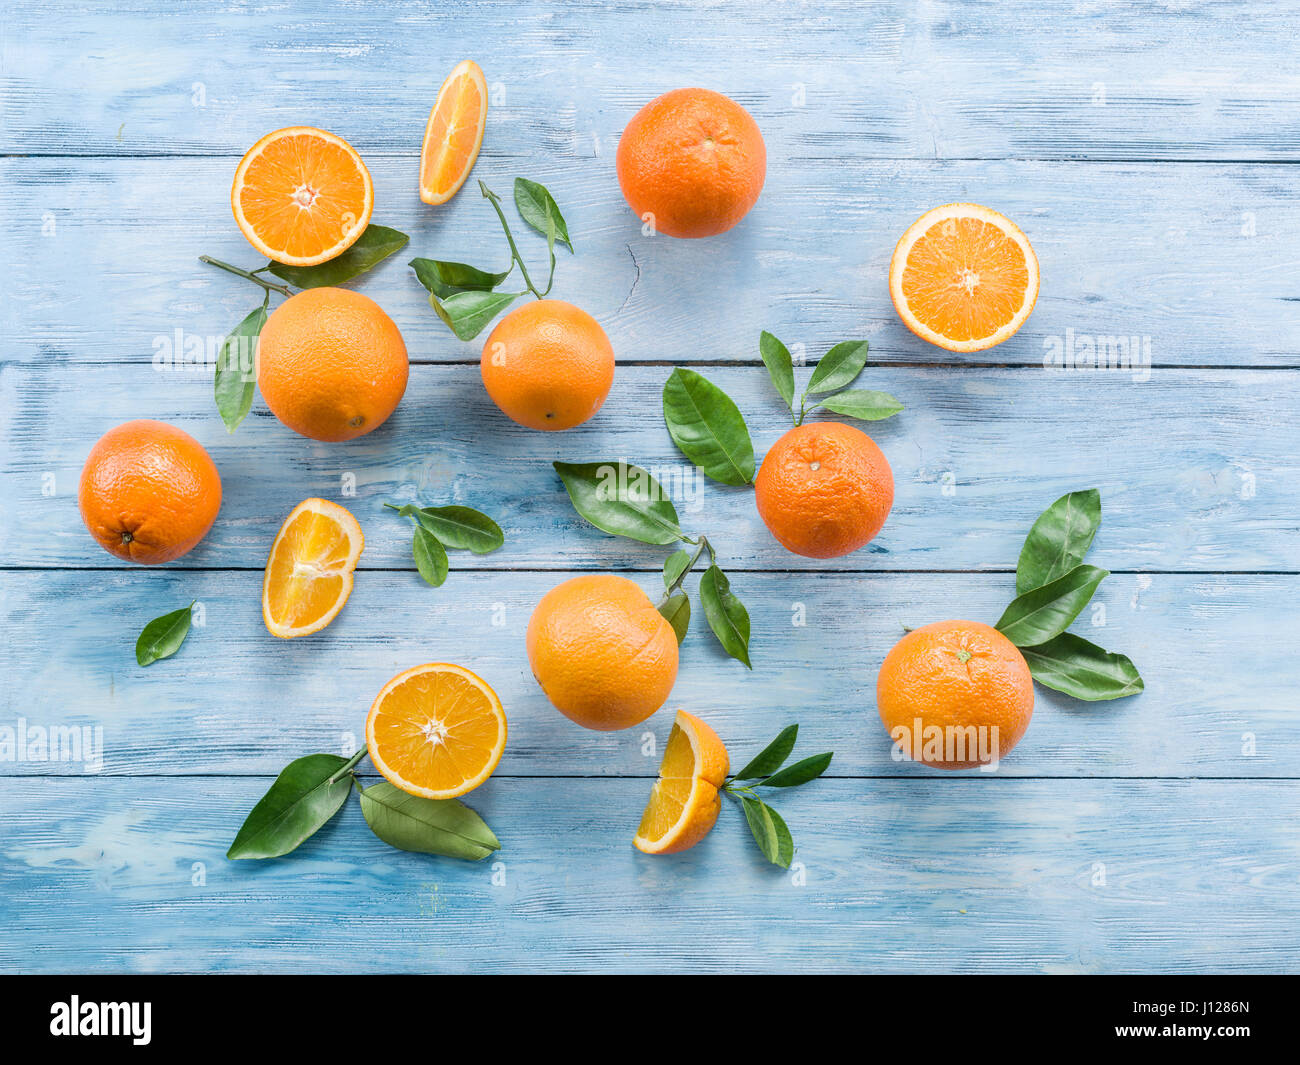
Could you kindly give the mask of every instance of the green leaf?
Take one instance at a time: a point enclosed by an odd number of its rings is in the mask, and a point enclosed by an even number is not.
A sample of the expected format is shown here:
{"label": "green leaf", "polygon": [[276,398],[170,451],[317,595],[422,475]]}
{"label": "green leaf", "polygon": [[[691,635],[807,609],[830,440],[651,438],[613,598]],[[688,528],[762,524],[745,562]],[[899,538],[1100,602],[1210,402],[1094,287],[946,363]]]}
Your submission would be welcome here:
{"label": "green leaf", "polygon": [[774,787],[797,787],[821,776],[829,766],[833,757],[833,752],[826,752],[803,759],[778,771],[760,782],[761,786]]}
{"label": "green leaf", "polygon": [[1021,649],[1034,679],[1045,686],[1082,700],[1103,701],[1123,698],[1144,691],[1144,683],[1132,661],[1125,655],[1107,652],[1096,645],[1071,633],[1066,632],[1043,644]]}
{"label": "green leaf", "polygon": [[781,865],[782,840],[772,815],[774,811],[759,799],[741,795],[740,800],[751,832],[765,858],[773,864]]}
{"label": "green leaf", "polygon": [[523,293],[499,293],[488,291],[465,290],[453,293],[444,299],[435,292],[430,292],[429,299],[430,304],[440,318],[461,341],[473,340],[494,317]]}
{"label": "green leaf", "polygon": [[328,822],[346,801],[355,779],[348,771],[332,784],[329,780],[347,764],[347,758],[329,754],[313,754],[295,760],[283,769],[270,788],[249,813],[225,856],[230,859],[272,858],[291,852]]}
{"label": "green leaf", "polygon": [[422,285],[428,290],[444,298],[461,291],[490,291],[509,276],[510,270],[498,273],[490,273],[464,263],[428,259],[416,257],[409,263]]}
{"label": "green leaf", "polygon": [[850,390],[837,393],[821,401],[818,406],[839,414],[860,420],[871,421],[887,419],[902,411],[904,407],[895,397],[885,392],[868,390]]}
{"label": "green leaf", "polygon": [[1087,603],[1109,571],[1081,564],[1059,578],[1019,596],[1010,603],[995,627],[1019,647],[1035,646],[1047,642],[1066,630]]}
{"label": "green leaf", "polygon": [[671,555],[665,560],[663,573],[665,588],[670,590],[691,564],[692,558],[691,552],[686,549],[680,549]]}
{"label": "green leaf", "polygon": [[478,814],[457,799],[435,800],[409,794],[384,781],[366,788],[361,793],[361,808],[368,825],[381,840],[401,850],[473,860],[479,860],[501,848],[498,839]]}
{"label": "green leaf", "polygon": [[755,779],[768,776],[780,768],[793,749],[797,738],[798,724],[793,724],[782,730],[776,738],[735,775],[736,779],[743,780]]}
{"label": "green leaf", "polygon": [[229,433],[233,433],[251,409],[256,385],[256,364],[255,359],[256,341],[267,320],[267,303],[249,313],[224,340],[217,356],[214,378],[214,391],[217,408]]}
{"label": "green leaf", "polygon": [[427,583],[435,587],[441,586],[447,578],[449,567],[447,555],[443,546],[434,535],[421,525],[415,528],[413,543],[413,556],[420,575]]}
{"label": "green leaf", "polygon": [[548,216],[552,221],[555,239],[565,244],[572,254],[574,249],[563,217],[549,190],[543,185],[518,176],[514,183],[514,200],[520,215],[529,226],[544,236],[548,236]]}
{"label": "green leaf", "polygon": [[1100,493],[1096,488],[1068,493],[1058,499],[1038,517],[1028,534],[1019,557],[1016,576],[1017,593],[1022,594],[1057,579],[1082,562],[1091,545],[1101,521]]}
{"label": "green leaf", "polygon": [[711,565],[701,579],[699,589],[700,597],[710,627],[726,652],[752,669],[748,651],[750,632],[750,621],[746,608],[730,591],[728,578],[716,565]]}
{"label": "green leaf", "polygon": [[495,521],[485,514],[472,508],[461,506],[413,508],[413,515],[426,530],[434,535],[447,548],[468,550],[476,554],[485,554],[496,550],[504,544],[504,534]]}
{"label": "green leaf", "polygon": [[657,480],[644,469],[621,462],[604,462],[573,464],[557,461],[553,465],[565,485],[575,510],[589,522],[605,532],[651,544],[666,545],[682,538],[675,508]]}
{"label": "green leaf", "polygon": [[269,272],[296,287],[303,289],[340,285],[368,271],[385,259],[407,245],[409,237],[401,231],[370,223],[360,237],[346,250],[335,258],[313,266],[292,266],[273,262],[268,264]]}
{"label": "green leaf", "polygon": [[831,348],[817,364],[805,393],[811,395],[837,391],[851,384],[861,372],[867,360],[868,341],[844,341]]}
{"label": "green leaf", "polygon": [[755,460],[752,442],[743,417],[736,405],[721,389],[696,372],[678,367],[670,375],[663,389],[663,413],[669,432],[678,448],[709,477],[727,485],[738,486],[752,483],[755,473]]}
{"label": "green leaf", "polygon": [[183,643],[191,627],[193,600],[188,606],[155,618],[144,627],[137,640],[135,650],[137,662],[142,667],[175,654]]}
{"label": "green leaf", "polygon": [[777,810],[770,806],[766,806],[767,815],[771,820],[777,836],[778,845],[776,858],[772,860],[775,865],[788,869],[792,860],[794,852],[794,845],[790,830]]}
{"label": "green leaf", "polygon": [[793,411],[795,388],[792,356],[783,342],[767,331],[762,331],[760,338],[760,354],[774,386],[788,407]]}
{"label": "green leaf", "polygon": [[668,620],[674,631],[679,645],[683,642],[688,630],[691,612],[689,597],[679,590],[657,607],[662,616]]}

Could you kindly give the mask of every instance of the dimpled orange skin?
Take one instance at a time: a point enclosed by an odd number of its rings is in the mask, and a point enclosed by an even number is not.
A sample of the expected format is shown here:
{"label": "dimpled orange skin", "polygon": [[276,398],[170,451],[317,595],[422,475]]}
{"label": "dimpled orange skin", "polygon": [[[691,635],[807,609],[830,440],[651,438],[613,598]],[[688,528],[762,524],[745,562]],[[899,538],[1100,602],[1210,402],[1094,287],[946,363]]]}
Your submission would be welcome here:
{"label": "dimpled orange skin", "polygon": [[122,559],[147,565],[164,563],[179,558],[195,547],[212,526],[220,507],[222,492],[219,472],[205,449],[191,435],[169,424],[152,420],[135,420],[111,429],[94,445],[83,468],[78,491],[78,506],[87,528],[104,549]]}
{"label": "dimpled orange skin", "polygon": [[531,617],[526,634],[526,647],[532,671],[551,703],[569,719],[588,729],[607,731],[629,728],[645,720],[665,703],[675,682],[678,666],[678,644],[673,630],[637,583],[614,574],[575,577],[555,587],[542,598]]}
{"label": "dimpled orange skin", "polygon": [[868,543],[881,529],[893,505],[894,483],[889,463],[877,445],[862,431],[838,422],[817,422],[794,428],[781,437],[765,456],[755,482],[756,502],[760,516],[775,538],[790,551],[810,558],[832,558],[851,553]]}
{"label": "dimpled orange skin", "polygon": [[605,332],[593,317],[572,304],[557,300],[539,300],[517,308],[499,322],[485,342],[481,358],[481,376],[486,389],[497,406],[516,423],[536,430],[561,431],[588,421],[602,406],[614,381],[615,355]]}
{"label": "dimpled orange skin", "polygon": [[706,89],[686,88],[671,91],[646,104],[629,122],[620,139],[616,155],[617,176],[627,202],[638,217],[653,224],[656,231],[678,238],[704,238],[732,229],[756,203],[765,181],[766,151],[760,129],[746,110],[728,97]]}
{"label": "dimpled orange skin", "polygon": [[311,439],[330,442],[347,441],[373,431],[391,415],[404,394],[408,376],[408,352],[396,324],[372,299],[360,293],[341,288],[323,287],[302,291],[289,298],[271,314],[261,333],[257,358],[259,390],[274,415],[289,428]]}
{"label": "dimpled orange skin", "polygon": [[[906,729],[909,736],[915,734],[917,718],[921,723],[923,741],[925,729],[955,727],[998,728],[997,757],[1005,757],[1024,735],[1032,716],[1034,701],[1032,676],[1023,656],[1011,641],[991,626],[977,622],[954,620],[925,625],[905,635],[888,653],[880,669],[877,684],[877,707],[882,722],[893,739],[895,728]],[[947,762],[922,758],[925,764],[952,770],[970,768],[982,763],[977,760]],[[911,740],[903,745],[910,752]]]}

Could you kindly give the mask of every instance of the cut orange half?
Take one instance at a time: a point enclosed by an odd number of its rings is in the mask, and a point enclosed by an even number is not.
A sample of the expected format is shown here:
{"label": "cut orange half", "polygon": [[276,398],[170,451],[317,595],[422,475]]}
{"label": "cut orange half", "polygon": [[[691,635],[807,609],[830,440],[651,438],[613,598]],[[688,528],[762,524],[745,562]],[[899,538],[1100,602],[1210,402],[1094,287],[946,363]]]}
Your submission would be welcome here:
{"label": "cut orange half", "polygon": [[427,122],[420,163],[420,197],[427,204],[435,205],[447,202],[464,184],[476,160],[483,138],[488,105],[487,85],[482,70],[474,61],[467,60],[459,63],[441,86]]}
{"label": "cut orange half", "polygon": [[374,700],[366,722],[366,741],[371,761],[386,779],[405,792],[433,799],[453,798],[476,788],[492,774],[500,759],[507,740],[507,723],[500,701],[493,689],[468,669],[448,663],[430,663],[409,669],[390,680]]}
{"label": "cut orange half", "polygon": [[912,332],[929,342],[954,352],[972,352],[987,349],[1015,335],[1034,308],[1039,286],[1039,263],[1024,233],[1003,214],[973,203],[952,203],[928,211],[909,228],[895,247],[890,268],[890,294],[898,315]]}
{"label": "cut orange half", "polygon": [[308,267],[334,258],[351,246],[364,232],[373,211],[373,186],[370,173],[355,150],[343,138],[313,127],[300,126],[278,130],[264,136],[246,153],[236,169],[231,195],[232,207],[240,231],[256,249],[278,263]]}
{"label": "cut orange half", "polygon": [[280,638],[297,638],[323,629],[337,616],[348,599],[353,585],[353,574],[365,544],[359,523],[346,509],[326,500],[314,498],[301,502],[284,521],[274,541],[265,571],[262,600],[263,618],[269,631]]}
{"label": "cut orange half", "polygon": [[684,711],[678,711],[661,763],[660,773],[644,811],[634,843],[637,849],[649,854],[666,854],[686,850],[701,841],[715,825],[721,805],[719,789],[727,777],[729,762],[726,749],[713,729],[696,717]]}

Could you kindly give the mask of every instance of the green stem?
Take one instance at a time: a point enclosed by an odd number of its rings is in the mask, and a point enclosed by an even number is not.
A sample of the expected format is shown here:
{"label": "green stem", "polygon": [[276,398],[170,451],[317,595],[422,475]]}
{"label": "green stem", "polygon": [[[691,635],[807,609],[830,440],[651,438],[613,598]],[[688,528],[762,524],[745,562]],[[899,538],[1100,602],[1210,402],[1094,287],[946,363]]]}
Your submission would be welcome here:
{"label": "green stem", "polygon": [[525,263],[520,254],[501,206],[499,197],[480,180],[479,182],[482,195],[490,201],[500,221],[508,241],[513,261],[518,263],[527,287],[532,294],[539,299],[544,298],[544,293],[539,293],[531,280]]}
{"label": "green stem", "polygon": [[294,292],[286,286],[270,283],[256,276],[253,272],[247,271],[206,255],[199,256],[199,261],[214,266],[259,285],[268,292],[274,291],[286,297],[294,296]]}
{"label": "green stem", "polygon": [[680,589],[687,575],[692,572],[695,565],[705,550],[709,552],[711,565],[716,558],[715,554],[706,536],[699,536],[697,547],[689,562],[673,583],[667,590],[663,599],[659,605],[661,608]]}
{"label": "green stem", "polygon": [[338,781],[344,774],[349,773],[360,761],[366,754],[368,749],[363,746],[329,779],[328,784],[332,785]]}

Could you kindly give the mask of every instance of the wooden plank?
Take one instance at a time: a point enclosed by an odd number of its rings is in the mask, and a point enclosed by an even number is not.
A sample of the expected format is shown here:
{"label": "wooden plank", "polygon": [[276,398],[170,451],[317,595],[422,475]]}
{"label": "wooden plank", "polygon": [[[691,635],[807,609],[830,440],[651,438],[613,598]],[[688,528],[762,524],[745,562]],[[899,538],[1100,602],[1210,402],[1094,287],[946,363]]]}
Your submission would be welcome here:
{"label": "wooden plank", "polygon": [[[273,774],[294,758],[315,750],[351,752],[361,746],[365,715],[376,693],[396,672],[426,661],[451,660],[472,668],[498,690],[511,725],[500,775],[655,775],[659,757],[647,734],[663,741],[678,706],[700,714],[715,726],[740,766],[789,723],[799,722],[801,752],[835,751],[832,775],[948,775],[897,760],[875,710],[875,677],[885,654],[909,626],[956,617],[995,622],[1014,591],[1010,574],[850,575],[755,573],[734,575],[733,587],[751,612],[753,673],[721,654],[697,606],[672,696],[664,709],[643,726],[610,735],[581,731],[550,706],[529,671],[523,634],[535,604],[566,573],[454,573],[440,591],[427,588],[411,573],[360,573],[350,603],[332,626],[319,636],[284,642],[268,635],[260,617],[259,572],[0,573],[1,625],[14,636],[0,643],[0,675],[8,678],[0,705],[0,727],[55,727],[102,728],[102,767],[80,761],[0,761],[0,774]],[[1131,655],[1147,682],[1143,695],[1111,703],[1085,704],[1038,687],[1033,725],[997,773],[1033,777],[1300,777],[1300,721],[1296,717],[1293,672],[1278,668],[1277,633],[1285,629],[1286,606],[1300,596],[1300,576],[1113,576],[1106,581],[1075,629],[1096,643]],[[135,638],[147,620],[194,599],[202,603],[202,619],[176,657],[141,670],[132,657]],[[637,577],[650,595],[661,594],[656,575]]]}
{"label": "wooden plank", "polygon": [[[764,196],[744,224],[721,238],[697,242],[645,236],[621,196],[609,157],[561,160],[537,151],[523,160],[482,159],[474,175],[507,195],[514,176],[522,172],[551,186],[567,217],[578,253],[561,252],[554,295],[578,303],[602,322],[621,361],[757,360],[758,333],[767,327],[813,360],[841,339],[867,336],[876,362],[1038,365],[1067,344],[1077,356],[1108,338],[1135,337],[1149,365],[1300,366],[1300,306],[1294,292],[1294,249],[1300,242],[1300,169],[1272,166],[862,161],[815,158],[773,167]],[[252,268],[262,263],[233,225],[228,196],[235,160],[223,159],[9,159],[0,161],[0,216],[10,237],[0,255],[0,293],[7,310],[0,328],[0,359],[25,361],[138,362],[193,341],[214,353],[222,338],[258,301],[255,287],[197,262],[200,253]],[[1044,282],[1035,312],[1019,335],[987,353],[955,356],[914,337],[898,320],[887,292],[888,263],[898,237],[925,209],[951,200],[972,200],[998,207],[1024,226],[1040,257]],[[434,315],[406,262],[414,255],[456,259],[500,270],[507,258],[498,223],[473,182],[447,207],[429,210],[414,193],[415,146],[402,156],[371,159],[377,190],[376,220],[412,234],[410,247],[359,284],[395,317],[417,362],[478,360],[483,342],[458,342]],[[519,224],[521,247],[536,265],[545,261],[544,242]]]}
{"label": "wooden plank", "polygon": [[[550,460],[626,459],[657,471],[677,502],[684,529],[709,534],[730,569],[931,570],[1013,568],[1029,526],[1041,510],[1066,491],[1096,485],[1103,493],[1104,521],[1092,557],[1111,569],[1295,571],[1300,542],[1290,487],[1300,476],[1294,424],[1296,375],[1280,371],[1159,371],[1143,384],[1116,373],[1054,374],[1038,370],[868,369],[863,385],[893,391],[908,407],[900,416],[866,426],[892,462],[897,491],[891,518],[871,546],[838,561],[803,560],[779,547],[758,519],[751,493],[698,479],[673,446],[662,422],[659,399],[667,367],[621,367],[606,407],[587,425],[558,435],[522,429],[500,414],[482,389],[477,366],[415,366],[404,401],[386,425],[357,441],[336,446],[312,442],[284,428],[260,405],[232,438],[216,416],[206,373],[155,373],[148,365],[63,367],[56,364],[0,364],[0,510],[7,520],[0,561],[11,566],[123,566],[90,540],[75,509],[76,480],[92,441],[114,424],[143,415],[176,422],[208,445],[224,479],[223,509],[207,539],[178,565],[262,568],[274,533],[294,503],[313,494],[337,499],[355,512],[368,537],[363,567],[411,567],[409,522],[383,509],[383,502],[465,503],[494,515],[507,531],[507,547],[489,557],[456,559],[459,566],[585,568],[604,565],[658,569],[666,551],[601,534],[574,513]],[[747,414],[759,456],[790,424],[763,368],[708,369]]]}
{"label": "wooden plank", "polygon": [[267,782],[259,779],[101,780],[0,781],[7,822],[0,863],[0,916],[21,934],[0,940],[0,969],[8,972],[289,971],[621,971],[1160,972],[1289,971],[1300,949],[1300,862],[1294,844],[1300,788],[1296,781],[1077,781],[1066,790],[1054,781],[972,780],[820,781],[781,800],[802,868],[786,874],[761,862],[736,809],[729,807],[708,839],[687,853],[662,859],[638,854],[629,843],[649,785],[639,780],[492,780],[473,799],[504,842],[497,863],[470,864],[391,851],[370,836],[354,803],[293,857],[262,863],[225,861],[223,854],[235,827]]}
{"label": "wooden plank", "polygon": [[81,0],[43,4],[24,0],[6,11],[4,152],[14,153],[241,153],[267,130],[302,121],[337,130],[365,150],[409,150],[417,143],[438,84],[457,61],[470,55],[482,64],[496,96],[486,149],[490,156],[611,154],[623,125],[643,102],[669,88],[702,83],[731,92],[756,114],[776,159],[909,157],[1042,157],[1298,159],[1293,133],[1300,120],[1300,72],[1278,43],[1296,36],[1297,13],[1264,0],[1182,2],[1174,7],[1068,8],[1019,3],[975,6],[955,0],[915,5],[898,0],[674,5],[671,16],[641,2],[454,2],[428,6],[269,4],[250,9],[210,0],[163,14],[151,3],[122,3],[107,11]]}

